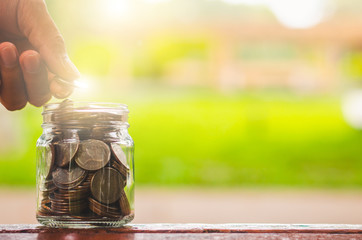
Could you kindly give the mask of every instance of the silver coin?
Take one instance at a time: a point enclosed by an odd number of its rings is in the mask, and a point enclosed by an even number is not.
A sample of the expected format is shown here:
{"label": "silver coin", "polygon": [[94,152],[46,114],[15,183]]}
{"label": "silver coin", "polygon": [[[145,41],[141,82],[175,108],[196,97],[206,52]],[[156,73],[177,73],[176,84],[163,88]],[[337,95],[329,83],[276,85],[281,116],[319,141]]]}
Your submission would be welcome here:
{"label": "silver coin", "polygon": [[86,170],[91,171],[98,170],[102,168],[109,162],[110,158],[110,150],[107,144],[99,140],[89,139],[91,140],[82,141],[79,148],[78,153],[75,159],[76,163],[82,168]]}

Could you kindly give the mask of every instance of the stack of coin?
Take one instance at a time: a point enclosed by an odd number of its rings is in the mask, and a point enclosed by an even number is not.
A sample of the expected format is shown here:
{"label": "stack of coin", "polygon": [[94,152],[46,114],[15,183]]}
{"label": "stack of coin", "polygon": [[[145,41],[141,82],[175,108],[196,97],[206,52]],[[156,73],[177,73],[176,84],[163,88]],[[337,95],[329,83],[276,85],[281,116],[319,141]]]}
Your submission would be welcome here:
{"label": "stack of coin", "polygon": [[[112,128],[94,126],[90,123],[102,121],[106,121],[112,118],[112,114],[90,113],[84,113],[80,111],[76,117],[80,119],[79,121],[84,121],[84,125],[80,125],[73,129],[60,125],[56,126],[54,138],[45,149],[45,154],[41,157],[45,158],[42,175],[43,182],[41,190],[38,212],[38,216],[53,216],[64,217],[76,220],[102,220],[107,219],[114,220],[118,220],[131,214],[130,203],[124,190],[127,184],[128,175],[130,170],[126,156],[120,144],[105,137],[111,136]],[[65,101],[59,108],[65,112],[57,117],[62,121],[67,121],[67,118],[75,118],[74,113],[66,110],[73,105],[70,101]]]}
{"label": "stack of coin", "polygon": [[48,180],[46,179],[40,189],[40,190],[42,194],[43,198],[48,199],[50,195],[50,193],[52,193],[56,188],[56,187],[53,182],[52,180]]}
{"label": "stack of coin", "polygon": [[52,211],[50,207],[50,200],[48,199],[42,199],[41,202],[38,212],[39,215],[44,216],[48,216],[52,214]]}
{"label": "stack of coin", "polygon": [[78,195],[70,190],[71,191],[64,190],[54,191],[54,196],[50,197],[51,205],[51,211],[57,215],[66,215],[70,214],[73,215],[78,215],[82,213],[83,211],[87,209],[87,201],[85,197],[86,196]]}
{"label": "stack of coin", "polygon": [[100,216],[104,216],[109,218],[113,218],[117,219],[121,217],[122,215],[120,211],[120,208],[115,204],[105,204],[101,203],[94,199],[95,198],[90,197],[89,200],[89,206],[91,210],[91,211]]}
{"label": "stack of coin", "polygon": [[39,208],[39,213],[42,215],[49,215],[51,214],[50,203],[50,196],[52,193],[56,188],[52,180],[46,179],[45,179],[41,185],[39,190],[40,192],[41,200]]}

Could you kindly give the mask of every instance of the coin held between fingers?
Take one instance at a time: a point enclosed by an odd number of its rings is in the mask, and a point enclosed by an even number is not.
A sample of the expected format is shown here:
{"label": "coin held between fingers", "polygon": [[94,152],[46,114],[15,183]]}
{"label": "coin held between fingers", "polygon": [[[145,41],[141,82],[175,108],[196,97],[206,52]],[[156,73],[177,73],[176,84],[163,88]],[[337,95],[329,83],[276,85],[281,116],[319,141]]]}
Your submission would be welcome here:
{"label": "coin held between fingers", "polygon": [[50,89],[54,97],[59,98],[65,98],[69,96],[73,91],[74,87],[73,82],[69,81],[66,81],[62,79],[57,76],[53,77],[50,84]]}
{"label": "coin held between fingers", "polygon": [[68,81],[61,78],[57,76],[55,76],[52,80],[53,82],[53,80],[62,85],[75,88],[79,88],[81,84],[80,82],[75,80],[71,81]]}

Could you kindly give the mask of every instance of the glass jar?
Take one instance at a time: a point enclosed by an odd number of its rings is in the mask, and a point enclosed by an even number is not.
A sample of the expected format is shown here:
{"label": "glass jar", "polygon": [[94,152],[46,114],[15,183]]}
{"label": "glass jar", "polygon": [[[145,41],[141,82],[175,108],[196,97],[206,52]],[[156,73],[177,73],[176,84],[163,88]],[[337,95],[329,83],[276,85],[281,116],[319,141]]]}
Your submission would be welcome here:
{"label": "glass jar", "polygon": [[37,142],[37,220],[42,224],[53,227],[88,227],[105,226],[116,227],[130,222],[134,217],[134,163],[133,159],[134,143],[128,132],[128,110],[127,105],[107,103],[75,102],[66,100],[61,103],[54,103],[44,106],[42,127],[44,131]]}

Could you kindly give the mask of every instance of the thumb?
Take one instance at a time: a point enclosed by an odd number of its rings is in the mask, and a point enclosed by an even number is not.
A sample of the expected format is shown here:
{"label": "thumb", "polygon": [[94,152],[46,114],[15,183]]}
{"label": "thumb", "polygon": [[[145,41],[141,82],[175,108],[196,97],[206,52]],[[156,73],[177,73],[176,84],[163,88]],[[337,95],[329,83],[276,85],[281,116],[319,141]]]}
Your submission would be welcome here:
{"label": "thumb", "polygon": [[44,0],[29,0],[25,1],[20,1],[19,5],[22,4],[18,9],[18,18],[19,28],[28,39],[28,40],[40,54],[51,72],[66,80],[74,80],[80,76],[79,72],[69,58],[65,46],[63,38],[49,14]]}

